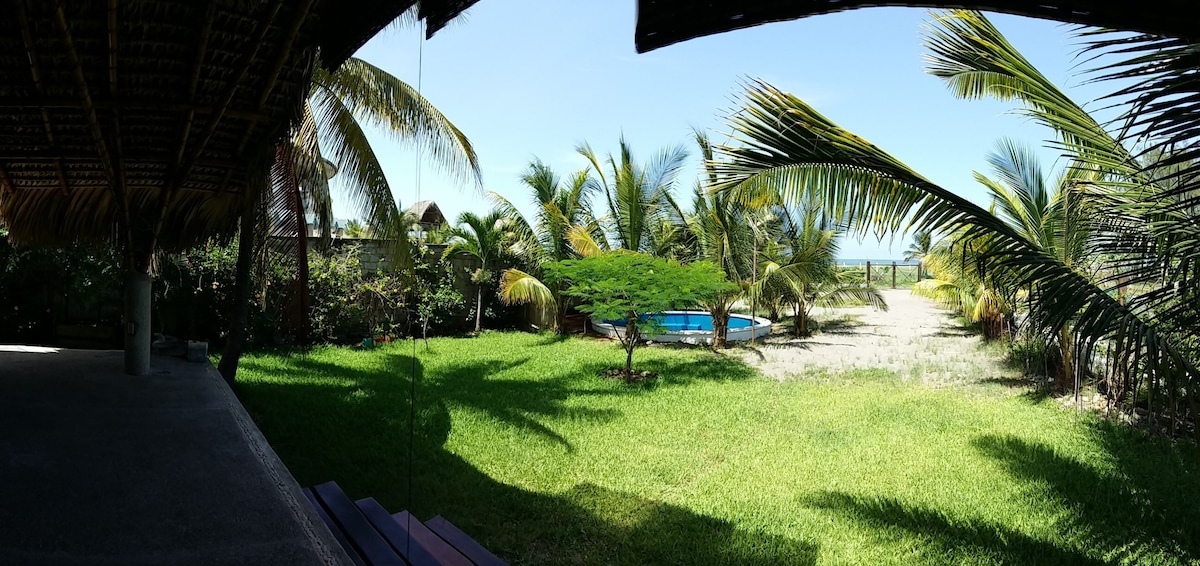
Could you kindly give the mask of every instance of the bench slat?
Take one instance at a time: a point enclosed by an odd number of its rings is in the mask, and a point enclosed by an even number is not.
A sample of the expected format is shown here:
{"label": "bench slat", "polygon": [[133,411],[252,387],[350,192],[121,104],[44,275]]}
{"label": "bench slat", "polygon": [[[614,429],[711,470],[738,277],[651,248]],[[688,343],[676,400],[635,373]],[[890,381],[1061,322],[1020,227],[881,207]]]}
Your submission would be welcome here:
{"label": "bench slat", "polygon": [[368,564],[382,566],[406,566],[404,559],[392,549],[390,545],[370,523],[336,483],[332,481],[312,487],[313,493],[325,507],[357,551],[359,551]]}
{"label": "bench slat", "polygon": [[353,547],[345,536],[341,529],[333,520],[318,501],[311,488],[302,489],[313,507],[346,553],[357,566],[366,566],[366,563]]}
{"label": "bench slat", "polygon": [[509,566],[450,522],[439,515],[424,523],[428,528],[467,557],[477,566]]}

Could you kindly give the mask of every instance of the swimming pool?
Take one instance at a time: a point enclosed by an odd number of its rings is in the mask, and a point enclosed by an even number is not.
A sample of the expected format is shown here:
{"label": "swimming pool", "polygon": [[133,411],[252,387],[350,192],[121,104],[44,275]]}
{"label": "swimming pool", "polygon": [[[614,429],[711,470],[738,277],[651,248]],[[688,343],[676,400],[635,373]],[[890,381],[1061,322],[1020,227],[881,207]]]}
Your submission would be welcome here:
{"label": "swimming pool", "polygon": [[[705,311],[668,311],[659,315],[661,324],[666,328],[664,332],[654,337],[653,342],[680,342],[694,344],[707,344],[712,342],[713,326],[711,313]],[[761,337],[771,334],[771,321],[761,317],[753,318],[747,315],[733,314],[728,319],[727,341],[741,341],[750,340],[752,336]],[[598,333],[613,337],[623,334],[625,328],[624,321],[599,321],[593,320],[591,326]]]}

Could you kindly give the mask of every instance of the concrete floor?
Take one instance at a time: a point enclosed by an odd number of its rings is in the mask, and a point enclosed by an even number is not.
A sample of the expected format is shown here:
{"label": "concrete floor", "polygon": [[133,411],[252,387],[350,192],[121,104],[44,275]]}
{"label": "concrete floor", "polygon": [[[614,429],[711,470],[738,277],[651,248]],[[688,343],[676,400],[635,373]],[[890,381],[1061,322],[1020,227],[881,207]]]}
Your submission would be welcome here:
{"label": "concrete floor", "polygon": [[0,564],[132,565],[137,564],[216,564],[305,565],[350,563],[229,388],[209,363],[198,364],[161,356],[153,358],[151,375],[142,378],[122,375],[122,352],[0,346]]}

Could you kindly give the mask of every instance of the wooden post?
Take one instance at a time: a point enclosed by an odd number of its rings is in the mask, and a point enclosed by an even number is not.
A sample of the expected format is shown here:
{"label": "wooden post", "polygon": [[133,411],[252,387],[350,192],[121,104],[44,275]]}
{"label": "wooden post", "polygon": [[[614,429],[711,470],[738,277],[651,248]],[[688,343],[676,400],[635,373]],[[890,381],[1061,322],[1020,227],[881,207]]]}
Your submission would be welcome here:
{"label": "wooden post", "polygon": [[922,266],[922,262],[918,261],[917,266],[917,282],[919,282],[923,279]]}
{"label": "wooden post", "polygon": [[866,260],[865,282],[868,287],[871,283],[871,262]]}
{"label": "wooden post", "polygon": [[894,260],[892,263],[892,281],[891,288],[894,289],[897,287],[896,280],[897,263]]}

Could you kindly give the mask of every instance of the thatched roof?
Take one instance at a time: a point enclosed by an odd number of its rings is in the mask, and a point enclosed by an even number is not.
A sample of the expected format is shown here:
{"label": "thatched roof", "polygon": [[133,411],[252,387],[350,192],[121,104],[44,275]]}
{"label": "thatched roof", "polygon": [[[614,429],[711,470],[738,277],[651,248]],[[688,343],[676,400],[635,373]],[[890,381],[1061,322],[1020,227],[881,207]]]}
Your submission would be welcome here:
{"label": "thatched roof", "polygon": [[[412,6],[413,0],[17,0],[0,5],[0,219],[16,243],[63,244],[79,241],[107,241],[142,248],[177,248],[234,229],[240,212],[265,181],[275,145],[300,110],[318,47],[325,65],[337,65],[397,15]],[[422,10],[434,30],[471,3],[458,0],[424,0]]]}
{"label": "thatched roof", "polygon": [[418,223],[425,225],[443,225],[447,223],[446,219],[435,202],[431,200],[423,200],[415,203],[406,210],[416,218]]}
{"label": "thatched roof", "polygon": [[1100,27],[1108,27],[1192,39],[1200,35],[1193,12],[1196,2],[1189,0],[1146,0],[1139,2],[1116,2],[1108,0],[994,0],[979,2],[899,2],[847,0],[687,0],[639,0],[638,18],[635,39],[638,52],[644,52],[697,37],[774,22],[864,7],[893,6],[964,8],[1006,13]]}

